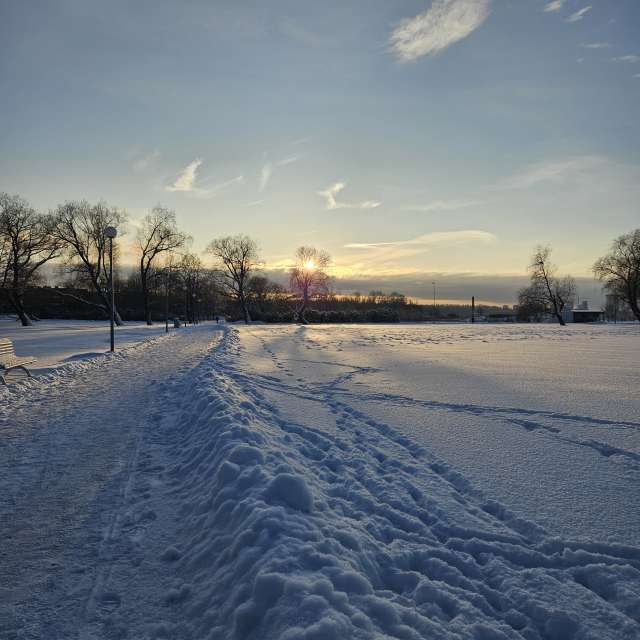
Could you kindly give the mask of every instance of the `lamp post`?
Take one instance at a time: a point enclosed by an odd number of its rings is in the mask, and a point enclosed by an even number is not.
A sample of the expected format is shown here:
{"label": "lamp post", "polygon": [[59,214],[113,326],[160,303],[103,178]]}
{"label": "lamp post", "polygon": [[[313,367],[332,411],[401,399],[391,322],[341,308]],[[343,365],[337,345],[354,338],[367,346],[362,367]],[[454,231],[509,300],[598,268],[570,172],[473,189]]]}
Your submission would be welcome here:
{"label": "lamp post", "polygon": [[115,347],[115,301],[113,275],[113,241],[117,234],[117,229],[111,225],[105,228],[104,233],[105,237],[109,239],[109,276],[110,298],[110,351],[114,353]]}
{"label": "lamp post", "polygon": [[169,333],[169,283],[170,277],[171,265],[169,264],[165,270],[165,333]]}
{"label": "lamp post", "polygon": [[433,312],[434,318],[435,320],[436,312],[436,282],[434,281],[432,282],[433,288]]}

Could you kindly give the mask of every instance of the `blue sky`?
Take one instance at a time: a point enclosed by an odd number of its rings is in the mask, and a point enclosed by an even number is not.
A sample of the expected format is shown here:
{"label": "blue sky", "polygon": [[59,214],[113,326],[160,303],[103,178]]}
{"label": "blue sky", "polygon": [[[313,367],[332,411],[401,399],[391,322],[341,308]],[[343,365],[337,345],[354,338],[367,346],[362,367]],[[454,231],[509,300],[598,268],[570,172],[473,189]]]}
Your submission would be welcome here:
{"label": "blue sky", "polygon": [[0,1],[0,85],[2,93],[0,139],[0,189],[23,195],[43,210],[74,198],[103,199],[127,209],[134,221],[159,202],[176,209],[181,225],[193,235],[196,252],[215,236],[244,232],[258,239],[268,269],[285,268],[298,244],[313,244],[332,253],[339,288],[401,288],[412,295],[428,297],[434,278],[444,299],[465,298],[480,290],[484,300],[511,301],[534,244],[551,242],[560,270],[585,277],[583,296],[594,296],[589,267],[614,237],[640,225],[640,125],[637,118],[640,94],[640,3],[635,0],[433,0],[276,1],[160,0],[131,2],[82,0]]}

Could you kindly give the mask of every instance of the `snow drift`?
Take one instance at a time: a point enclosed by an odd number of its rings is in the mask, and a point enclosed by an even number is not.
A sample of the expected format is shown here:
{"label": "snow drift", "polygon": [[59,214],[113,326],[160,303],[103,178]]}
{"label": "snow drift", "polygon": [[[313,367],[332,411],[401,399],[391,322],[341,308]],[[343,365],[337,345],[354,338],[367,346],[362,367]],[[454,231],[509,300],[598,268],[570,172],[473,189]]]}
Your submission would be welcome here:
{"label": "snow drift", "polygon": [[313,640],[344,638],[446,638],[554,640],[622,638],[640,638],[640,552],[639,548],[553,539],[539,526],[510,514],[502,504],[486,500],[464,477],[382,422],[365,418],[347,404],[334,406],[339,436],[288,421],[234,364],[242,347],[236,329],[228,329],[216,351],[194,371],[183,397],[178,419],[166,428],[166,485],[161,499],[178,513],[173,540],[161,553],[162,561],[171,565],[175,584],[165,595],[165,605],[172,613],[166,621],[145,627],[149,637],[218,638]]}

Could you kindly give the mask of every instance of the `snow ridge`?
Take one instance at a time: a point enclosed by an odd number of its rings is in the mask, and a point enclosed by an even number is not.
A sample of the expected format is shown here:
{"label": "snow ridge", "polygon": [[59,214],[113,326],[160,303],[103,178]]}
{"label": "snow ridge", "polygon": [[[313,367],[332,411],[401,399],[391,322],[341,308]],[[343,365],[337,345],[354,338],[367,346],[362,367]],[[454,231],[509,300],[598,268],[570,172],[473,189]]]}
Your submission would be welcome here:
{"label": "snow ridge", "polygon": [[158,623],[141,625],[145,637],[313,640],[344,638],[449,638],[550,640],[640,638],[640,548],[600,543],[574,542],[550,537],[541,527],[510,514],[501,504],[486,500],[463,476],[381,422],[360,413],[333,395],[326,395],[340,432],[337,437],[284,419],[250,379],[235,367],[243,348],[237,330],[229,327],[216,349],[190,375],[176,419],[163,426],[163,455],[166,461],[157,490],[133,498],[132,513],[143,514],[149,501],[172,506],[179,516],[145,524],[173,530],[172,540],[156,553],[171,569],[173,578],[164,598],[165,613]]}

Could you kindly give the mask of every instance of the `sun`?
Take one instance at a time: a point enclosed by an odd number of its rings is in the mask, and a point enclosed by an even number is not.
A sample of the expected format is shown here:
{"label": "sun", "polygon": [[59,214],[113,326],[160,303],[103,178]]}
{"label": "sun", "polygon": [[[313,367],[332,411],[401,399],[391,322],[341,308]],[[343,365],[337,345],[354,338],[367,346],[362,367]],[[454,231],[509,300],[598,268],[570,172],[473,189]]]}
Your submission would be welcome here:
{"label": "sun", "polygon": [[303,264],[303,269],[307,271],[311,271],[315,270],[316,266],[316,262],[312,259],[308,259],[310,260],[306,260]]}

